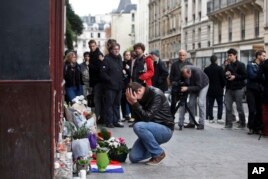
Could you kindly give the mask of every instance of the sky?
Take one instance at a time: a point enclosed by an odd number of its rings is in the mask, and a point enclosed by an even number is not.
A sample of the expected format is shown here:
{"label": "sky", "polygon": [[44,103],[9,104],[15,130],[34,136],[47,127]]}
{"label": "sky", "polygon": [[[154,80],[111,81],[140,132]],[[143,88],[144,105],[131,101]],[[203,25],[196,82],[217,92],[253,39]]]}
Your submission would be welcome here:
{"label": "sky", "polygon": [[[118,7],[120,0],[69,0],[70,4],[72,5],[74,12],[80,16],[84,16],[90,14],[92,15],[109,13],[110,12]],[[137,0],[131,0],[132,3],[137,3]]]}

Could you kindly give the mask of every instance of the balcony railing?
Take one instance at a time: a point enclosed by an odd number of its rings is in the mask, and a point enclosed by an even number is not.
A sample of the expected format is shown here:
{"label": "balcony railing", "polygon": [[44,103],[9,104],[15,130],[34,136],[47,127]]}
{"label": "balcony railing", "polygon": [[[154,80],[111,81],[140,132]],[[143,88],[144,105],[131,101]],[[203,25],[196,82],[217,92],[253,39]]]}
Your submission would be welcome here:
{"label": "balcony railing", "polygon": [[211,0],[207,2],[207,14],[208,14],[212,13],[216,11],[227,7],[238,3],[242,1],[243,0]]}

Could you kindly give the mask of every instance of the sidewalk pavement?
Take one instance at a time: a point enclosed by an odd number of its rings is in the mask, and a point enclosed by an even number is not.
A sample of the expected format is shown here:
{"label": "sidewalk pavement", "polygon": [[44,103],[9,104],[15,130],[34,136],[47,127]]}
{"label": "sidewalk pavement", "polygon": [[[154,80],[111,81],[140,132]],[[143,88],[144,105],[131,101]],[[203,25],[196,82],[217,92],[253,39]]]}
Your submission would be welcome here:
{"label": "sidewalk pavement", "polygon": [[[124,179],[150,179],[154,178],[163,179],[221,179],[242,179],[247,178],[247,166],[249,162],[268,162],[268,137],[263,137],[258,141],[259,135],[247,135],[247,129],[241,130],[222,130],[225,124],[213,123],[209,123],[206,119],[205,130],[202,131],[194,129],[184,129],[179,132],[177,124],[172,139],[167,143],[162,146],[166,153],[166,157],[160,165],[156,166],[148,166],[144,164],[131,164],[128,159],[123,165],[125,173],[121,174],[104,174],[100,173],[90,174],[87,178],[106,179],[106,178],[113,179],[121,178]],[[131,147],[134,142],[137,138],[132,128],[129,128],[127,123],[125,123],[125,127],[111,129],[113,136],[126,138],[128,146]]]}

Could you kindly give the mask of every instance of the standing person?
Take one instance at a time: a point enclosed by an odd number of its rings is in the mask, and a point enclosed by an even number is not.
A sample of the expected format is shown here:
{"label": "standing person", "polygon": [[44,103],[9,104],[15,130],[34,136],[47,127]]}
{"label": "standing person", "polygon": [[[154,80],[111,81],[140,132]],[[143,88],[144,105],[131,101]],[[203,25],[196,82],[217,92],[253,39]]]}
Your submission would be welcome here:
{"label": "standing person", "polygon": [[[181,87],[181,92],[188,93],[189,93],[189,108],[193,115],[194,113],[195,115],[195,108],[197,99],[198,97],[199,113],[199,124],[197,127],[198,130],[202,130],[204,129],[206,113],[206,103],[207,93],[209,85],[209,80],[207,76],[200,68],[192,66],[193,65],[186,65],[181,69],[182,77],[187,85]],[[179,124],[180,130],[181,130],[184,123],[185,107],[183,105],[179,110]],[[184,126],[186,128],[195,128],[195,125],[191,117],[189,117],[189,121],[190,121],[188,125]]]}
{"label": "standing person", "polygon": [[213,108],[215,100],[217,101],[218,107],[217,120],[221,120],[222,119],[223,107],[223,96],[224,92],[225,80],[224,72],[223,68],[218,65],[217,62],[217,56],[213,55],[210,57],[211,65],[205,68],[204,71],[208,77],[209,79],[209,86],[207,95],[208,103],[208,116],[209,120],[213,120],[214,119],[213,114]]}
{"label": "standing person", "polygon": [[131,113],[131,109],[130,105],[127,100],[125,95],[126,89],[129,83],[130,83],[130,79],[131,73],[130,71],[131,67],[131,51],[128,51],[128,50],[123,53],[124,62],[123,60],[123,68],[124,80],[124,84],[122,92],[121,103],[121,108],[124,120],[125,120],[129,121],[130,119]]}
{"label": "standing person", "polygon": [[138,82],[142,84],[146,84],[148,86],[152,86],[152,80],[154,73],[153,58],[152,60],[151,56],[144,56],[145,48],[144,44],[140,43],[138,43],[134,45],[133,48],[136,54],[137,57],[134,62],[133,60],[131,75],[131,81],[134,82]]}
{"label": "standing person", "polygon": [[137,82],[130,83],[126,93],[126,97],[128,101],[132,105],[133,111],[133,115],[136,121],[133,127],[133,129],[138,138],[135,142],[129,154],[129,158],[132,163],[137,163],[143,160],[150,158],[152,158],[145,163],[148,165],[156,165],[160,164],[165,157],[165,153],[163,149],[160,145],[167,142],[171,139],[174,129],[174,120],[171,114],[169,104],[165,96],[162,91],[154,87],[145,87]]}
{"label": "standing person", "polygon": [[178,95],[178,91],[175,90],[178,83],[180,83],[181,79],[181,69],[186,65],[192,65],[190,62],[186,61],[187,56],[187,52],[185,50],[181,49],[178,54],[179,56],[178,60],[172,64],[169,78],[171,85],[172,83],[171,100],[171,112],[174,118],[175,118],[175,115],[176,111],[175,111]]}
{"label": "standing person", "polygon": [[65,55],[64,72],[65,88],[66,92],[67,102],[75,102],[74,100],[76,96],[84,95],[83,94],[83,88],[82,75],[80,67],[77,62],[77,60],[75,52],[71,51],[72,52],[67,53],[66,57]]}
{"label": "standing person", "polygon": [[248,122],[249,134],[259,133],[262,129],[262,118],[261,120],[262,114],[262,96],[263,88],[262,84],[263,80],[263,74],[260,66],[264,61],[266,56],[266,52],[263,50],[261,50],[256,52],[255,56],[255,60],[252,61],[247,64],[247,102],[249,111]]}
{"label": "standing person", "polygon": [[151,55],[153,60],[154,60],[154,71],[153,82],[153,86],[158,88],[162,90],[164,93],[168,88],[167,80],[168,74],[169,76],[168,70],[164,63],[160,58],[160,53],[158,49],[151,51]]}
{"label": "standing person", "polygon": [[264,75],[264,81],[263,86],[264,84],[263,100],[262,114],[263,128],[263,133],[264,135],[268,135],[268,59],[266,59],[262,66],[262,70]]}
{"label": "standing person", "polygon": [[94,88],[93,89],[94,101],[95,108],[95,112],[97,120],[100,120],[100,117],[102,117],[101,113],[102,109],[103,101],[103,86],[101,82],[100,75],[100,70],[103,59],[103,55],[102,53],[97,46],[97,44],[95,40],[90,40],[88,43],[90,50],[90,62],[89,66],[90,80],[90,87]]}
{"label": "standing person", "polygon": [[110,128],[119,127],[124,127],[124,125],[119,122],[120,118],[120,104],[122,92],[123,84],[123,67],[122,58],[120,54],[120,45],[117,43],[113,43],[115,44],[112,44],[109,50],[110,54],[105,56],[101,69],[101,73],[100,75],[103,81],[103,84],[105,89],[104,93],[105,99],[104,107],[103,108],[104,116],[104,120],[106,124],[106,127]]}
{"label": "standing person", "polygon": [[85,99],[86,99],[89,97],[87,96],[91,94],[91,88],[89,84],[90,78],[89,73],[89,69],[90,53],[88,52],[84,52],[83,57],[83,63],[81,64],[80,65],[81,70],[82,74],[82,80],[84,85],[83,86],[83,91]]}
{"label": "standing person", "polygon": [[233,102],[236,102],[237,109],[239,116],[239,124],[238,129],[242,129],[245,128],[245,115],[243,107],[243,102],[242,102],[244,91],[243,92],[243,87],[245,87],[245,80],[247,76],[246,71],[245,65],[237,59],[237,51],[232,48],[227,51],[228,57],[230,64],[227,65],[225,71],[225,76],[227,80],[225,97],[226,113],[226,119],[225,128],[232,128],[232,124],[233,120],[232,115],[232,110]]}

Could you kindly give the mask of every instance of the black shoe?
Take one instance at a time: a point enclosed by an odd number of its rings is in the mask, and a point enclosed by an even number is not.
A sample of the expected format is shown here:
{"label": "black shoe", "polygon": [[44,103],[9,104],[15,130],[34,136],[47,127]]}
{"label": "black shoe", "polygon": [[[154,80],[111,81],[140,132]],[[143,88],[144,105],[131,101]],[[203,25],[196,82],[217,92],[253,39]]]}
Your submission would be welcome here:
{"label": "black shoe", "polygon": [[124,126],[124,125],[118,122],[119,123],[114,123],[113,126],[116,127],[123,128]]}
{"label": "black shoe", "polygon": [[131,128],[134,126],[134,123],[133,123],[128,126]]}
{"label": "black shoe", "polygon": [[105,124],[104,119],[103,118],[99,118],[97,121],[97,124]]}
{"label": "black shoe", "polygon": [[185,126],[183,127],[186,128],[195,128],[195,125],[190,123]]}
{"label": "black shoe", "polygon": [[182,126],[179,126],[179,130],[181,131],[182,130]]}
{"label": "black shoe", "polygon": [[109,128],[114,128],[114,125],[110,123],[111,124],[106,124],[106,127]]}
{"label": "black shoe", "polygon": [[204,130],[204,125],[198,125],[197,128],[197,130]]}

